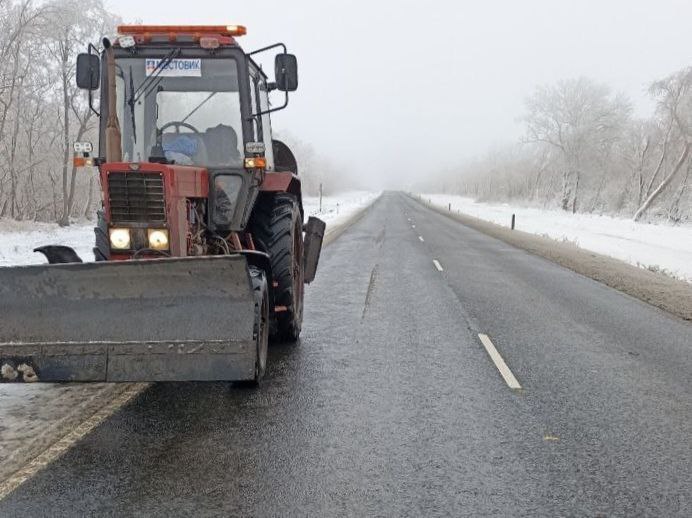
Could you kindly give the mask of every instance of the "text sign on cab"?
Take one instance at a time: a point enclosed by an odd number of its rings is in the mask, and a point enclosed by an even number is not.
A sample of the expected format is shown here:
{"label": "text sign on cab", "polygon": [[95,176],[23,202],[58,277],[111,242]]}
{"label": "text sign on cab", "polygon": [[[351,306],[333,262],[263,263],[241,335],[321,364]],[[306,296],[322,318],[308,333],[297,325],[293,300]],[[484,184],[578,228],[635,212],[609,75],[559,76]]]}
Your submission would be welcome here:
{"label": "text sign on cab", "polygon": [[145,65],[146,75],[149,76],[153,74],[162,77],[201,77],[201,59],[173,59],[165,65],[160,70],[156,70],[162,59],[145,59]]}

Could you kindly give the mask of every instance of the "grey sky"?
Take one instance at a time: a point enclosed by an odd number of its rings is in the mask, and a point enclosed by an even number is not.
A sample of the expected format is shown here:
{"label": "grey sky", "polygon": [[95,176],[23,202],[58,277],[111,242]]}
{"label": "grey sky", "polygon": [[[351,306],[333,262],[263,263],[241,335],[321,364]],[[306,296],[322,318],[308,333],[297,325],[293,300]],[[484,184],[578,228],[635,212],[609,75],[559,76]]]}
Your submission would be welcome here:
{"label": "grey sky", "polygon": [[108,0],[109,7],[129,21],[140,20],[145,23],[236,23],[248,26],[248,35],[240,40],[246,50],[282,40],[298,55],[301,84],[288,109],[273,116],[276,129],[287,129],[357,177],[365,179],[374,187],[393,184],[486,152],[491,147],[517,138],[522,131],[516,119],[523,113],[523,100],[535,85],[583,75],[610,85],[613,89],[628,94],[642,115],[652,110],[644,92],[649,82],[692,63],[692,1],[686,0],[522,0],[463,1],[429,0],[331,2],[327,1],[283,0],[246,1],[196,0],[192,3],[157,0]]}

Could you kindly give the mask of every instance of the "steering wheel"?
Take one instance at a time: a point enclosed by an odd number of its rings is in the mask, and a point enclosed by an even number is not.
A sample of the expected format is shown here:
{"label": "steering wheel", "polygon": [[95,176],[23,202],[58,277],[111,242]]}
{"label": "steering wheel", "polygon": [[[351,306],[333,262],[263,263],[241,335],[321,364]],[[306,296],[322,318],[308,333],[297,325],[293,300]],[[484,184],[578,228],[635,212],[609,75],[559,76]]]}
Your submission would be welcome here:
{"label": "steering wheel", "polygon": [[[202,140],[200,131],[192,125],[188,123],[180,121],[172,121],[165,124],[159,129],[157,129],[157,146],[161,147],[162,138],[165,130],[171,127],[175,127],[175,133],[172,135],[181,135],[180,128],[184,127],[192,131],[197,137],[194,139],[198,141],[198,146],[194,156],[197,158],[193,160],[199,160],[201,164],[207,162],[206,148]],[[162,147],[159,153],[164,154]],[[192,155],[188,157],[192,160]],[[186,153],[182,153],[187,156]]]}
{"label": "steering wheel", "polygon": [[201,134],[199,130],[190,124],[185,122],[179,121],[172,121],[165,124],[158,130],[161,135],[164,131],[170,127],[174,126],[176,129],[175,133],[180,135],[180,127],[184,127],[192,131],[197,134]]}

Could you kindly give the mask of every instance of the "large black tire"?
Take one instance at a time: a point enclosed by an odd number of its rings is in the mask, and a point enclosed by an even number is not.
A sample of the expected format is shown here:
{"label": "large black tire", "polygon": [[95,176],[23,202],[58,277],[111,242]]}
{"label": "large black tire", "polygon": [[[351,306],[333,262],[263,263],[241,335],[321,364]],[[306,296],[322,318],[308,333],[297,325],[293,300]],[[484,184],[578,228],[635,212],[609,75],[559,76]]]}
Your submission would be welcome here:
{"label": "large black tire", "polygon": [[95,261],[106,261],[110,259],[110,246],[108,232],[108,227],[102,210],[97,210],[97,225],[94,229],[95,235],[95,246],[93,249]]}
{"label": "large black tire", "polygon": [[269,337],[269,291],[266,274],[263,270],[251,266],[249,269],[254,293],[255,307],[255,317],[253,331],[256,349],[256,357],[253,378],[244,380],[239,380],[232,383],[232,387],[253,389],[259,387],[266,371]]}
{"label": "large black tire", "polygon": [[273,304],[278,311],[272,312],[271,325],[271,336],[274,341],[296,341],[299,337],[302,325],[304,287],[302,217],[295,195],[284,193],[271,195],[265,194],[259,198],[254,208],[250,224],[250,228],[256,247],[270,255],[273,281]]}
{"label": "large black tire", "polygon": [[266,371],[269,335],[269,306],[268,289],[265,272],[257,268],[251,267],[250,270],[252,280],[255,299],[255,317],[254,332],[257,350],[257,354],[253,384],[259,385]]}

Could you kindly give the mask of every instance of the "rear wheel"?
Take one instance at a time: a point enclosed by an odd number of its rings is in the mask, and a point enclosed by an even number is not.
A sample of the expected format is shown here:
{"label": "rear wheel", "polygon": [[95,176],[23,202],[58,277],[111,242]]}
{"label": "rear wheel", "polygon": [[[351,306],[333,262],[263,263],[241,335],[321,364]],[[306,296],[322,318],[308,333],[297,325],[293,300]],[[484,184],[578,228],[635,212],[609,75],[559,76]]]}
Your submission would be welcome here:
{"label": "rear wheel", "polygon": [[251,224],[251,231],[256,244],[261,250],[269,254],[272,268],[274,309],[271,330],[272,337],[280,341],[294,341],[298,339],[302,327],[303,307],[303,295],[304,291],[302,217],[295,195],[285,193],[260,197],[255,207]]}

